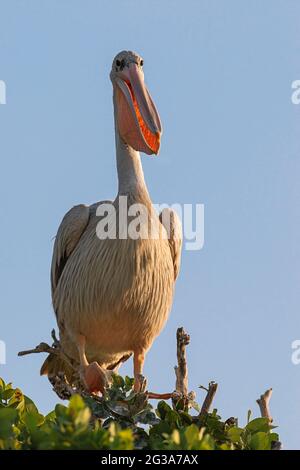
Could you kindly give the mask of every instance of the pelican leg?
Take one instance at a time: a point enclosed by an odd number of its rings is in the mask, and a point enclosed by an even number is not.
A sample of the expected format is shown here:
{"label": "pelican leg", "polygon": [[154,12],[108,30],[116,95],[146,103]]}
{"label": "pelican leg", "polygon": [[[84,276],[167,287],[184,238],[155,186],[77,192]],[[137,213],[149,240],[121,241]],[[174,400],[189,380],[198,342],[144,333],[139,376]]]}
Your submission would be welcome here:
{"label": "pelican leg", "polygon": [[134,391],[136,392],[140,392],[141,390],[142,383],[141,382],[142,375],[144,362],[145,360],[145,352],[143,351],[135,351],[134,354],[134,360],[133,358],[134,364]]}
{"label": "pelican leg", "polygon": [[108,377],[105,370],[96,362],[88,363],[85,351],[86,340],[83,335],[79,335],[77,343],[80,361],[80,376],[88,392],[92,393],[96,393],[100,391],[103,395],[108,384]]}

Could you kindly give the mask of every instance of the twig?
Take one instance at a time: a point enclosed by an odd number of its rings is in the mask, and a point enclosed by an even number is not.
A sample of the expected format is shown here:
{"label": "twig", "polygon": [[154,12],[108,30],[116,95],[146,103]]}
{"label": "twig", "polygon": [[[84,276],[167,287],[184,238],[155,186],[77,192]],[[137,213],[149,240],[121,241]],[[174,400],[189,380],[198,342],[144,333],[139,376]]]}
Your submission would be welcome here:
{"label": "twig", "polygon": [[209,384],[208,389],[202,386],[199,387],[202,388],[206,390],[207,394],[202,405],[199,415],[200,418],[203,417],[208,414],[210,408],[217,390],[218,384],[212,381]]}
{"label": "twig", "polygon": [[[271,387],[270,389],[266,390],[265,393],[260,396],[256,401],[259,406],[262,418],[267,418],[270,425],[273,423],[273,419],[270,412],[270,401],[273,391]],[[282,450],[282,443],[279,441],[272,441],[271,446],[271,450]]]}
{"label": "twig", "polygon": [[51,334],[51,336],[53,340],[53,347],[60,347],[60,343],[56,336],[56,334],[55,329],[52,329]]}
{"label": "twig", "polygon": [[18,354],[18,356],[22,356],[35,353],[42,353],[44,352],[53,354],[58,355],[60,355],[60,353],[57,348],[50,347],[47,343],[41,342],[43,343],[41,343],[33,349],[22,351],[21,350]]}
{"label": "twig", "polygon": [[195,396],[194,392],[188,393],[188,371],[186,357],[186,347],[190,341],[190,336],[184,331],[183,327],[177,329],[176,340],[177,338],[177,359],[178,365],[174,367],[176,376],[176,380],[175,391],[168,393],[162,393],[146,392],[148,398],[151,399],[167,400],[172,399],[174,406],[181,400],[183,400],[186,407],[188,407],[190,402],[195,401]]}
{"label": "twig", "polygon": [[175,366],[176,382],[175,388],[177,392],[185,396],[188,394],[188,371],[186,357],[186,347],[190,341],[190,336],[184,331],[183,327],[177,329],[177,356],[178,366]]}
{"label": "twig", "polygon": [[54,341],[52,346],[50,346],[46,343],[42,342],[37,346],[33,349],[21,351],[18,354],[18,356],[23,356],[31,354],[40,353],[47,353],[56,355],[61,357],[68,365],[71,368],[75,371],[77,370],[76,364],[74,364],[72,360],[62,351],[59,340],[57,339],[55,334],[55,330],[53,329],[51,333],[53,340]]}
{"label": "twig", "polygon": [[265,393],[261,395],[259,399],[256,400],[256,401],[259,406],[262,418],[263,417],[268,418],[270,425],[273,421],[273,419],[270,412],[269,404],[272,394],[272,387],[265,392]]}

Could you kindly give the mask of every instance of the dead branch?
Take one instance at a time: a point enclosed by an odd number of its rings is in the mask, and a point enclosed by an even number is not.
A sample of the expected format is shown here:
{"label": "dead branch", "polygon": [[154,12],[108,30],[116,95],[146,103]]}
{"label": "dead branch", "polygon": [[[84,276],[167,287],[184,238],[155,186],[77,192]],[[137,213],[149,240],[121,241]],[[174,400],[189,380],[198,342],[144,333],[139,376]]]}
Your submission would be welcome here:
{"label": "dead branch", "polygon": [[53,329],[51,333],[51,335],[53,340],[53,344],[54,345],[50,346],[46,343],[42,342],[34,348],[32,349],[21,351],[18,354],[18,356],[23,356],[31,354],[40,353],[47,353],[56,355],[61,357],[68,365],[70,367],[74,370],[77,370],[77,368],[73,361],[65,354],[61,348],[60,342],[59,341],[56,337],[55,330]]}
{"label": "dead branch", "polygon": [[272,388],[271,388],[267,390],[266,391],[266,392],[260,396],[260,398],[256,400],[256,401],[259,406],[262,418],[263,417],[268,418],[270,425],[273,421],[273,419],[270,412],[270,408],[269,405],[272,394]]}
{"label": "dead branch", "polygon": [[[259,406],[262,418],[267,418],[270,425],[273,423],[273,419],[271,415],[270,408],[270,401],[273,391],[271,387],[270,389],[266,390],[265,393],[260,396],[256,401]],[[279,441],[273,441],[271,444],[271,450],[282,450],[282,443]]]}
{"label": "dead branch", "polygon": [[[54,345],[50,346],[46,343],[42,342],[34,348],[32,349],[21,351],[18,354],[18,356],[23,356],[31,354],[42,353],[46,353],[55,355],[60,357],[75,371],[77,370],[75,365],[71,359],[62,351],[60,343],[56,336],[54,328],[51,333]],[[70,399],[72,395],[76,393],[80,393],[83,391],[79,385],[80,381],[78,379],[78,386],[71,386],[68,382],[63,372],[59,372],[56,376],[47,376],[53,388],[53,390],[59,398],[64,399]]]}
{"label": "dead branch", "polygon": [[57,355],[60,355],[60,353],[58,349],[50,346],[46,343],[43,342],[41,343],[33,349],[21,351],[18,354],[18,356],[22,356],[31,354],[36,353],[41,353],[46,352],[44,353],[49,353]]}
{"label": "dead branch", "polygon": [[207,394],[202,405],[199,415],[200,418],[203,417],[208,414],[209,411],[213,401],[215,395],[217,390],[218,384],[212,381],[209,384],[208,389],[202,386],[198,387],[201,388],[207,391]]}
{"label": "dead branch", "polygon": [[183,327],[177,329],[176,340],[177,338],[177,359],[178,365],[174,367],[175,371],[176,377],[175,391],[168,393],[162,393],[146,392],[148,399],[154,399],[165,400],[172,399],[174,404],[178,403],[182,398],[188,407],[188,403],[195,400],[195,393],[193,392],[188,393],[188,371],[186,357],[186,347],[190,341],[190,336],[184,331]]}
{"label": "dead branch", "polygon": [[51,336],[53,340],[53,347],[60,347],[60,343],[56,336],[56,334],[55,329],[52,329],[51,334]]}
{"label": "dead branch", "polygon": [[176,380],[175,390],[179,393],[185,396],[188,394],[188,371],[186,357],[186,347],[190,341],[190,336],[184,331],[183,327],[177,329],[177,358],[178,364],[175,368]]}

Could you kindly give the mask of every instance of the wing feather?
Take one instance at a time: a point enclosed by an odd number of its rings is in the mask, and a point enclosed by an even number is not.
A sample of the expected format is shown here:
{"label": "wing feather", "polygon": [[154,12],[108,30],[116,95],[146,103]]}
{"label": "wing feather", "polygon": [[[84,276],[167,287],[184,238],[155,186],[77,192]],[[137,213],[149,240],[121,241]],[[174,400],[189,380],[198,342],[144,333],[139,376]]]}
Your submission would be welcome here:
{"label": "wing feather", "polygon": [[90,218],[90,208],[82,204],[74,207],[67,212],[63,218],[58,230],[55,240],[52,259],[51,270],[51,277],[52,297],[64,268],[71,254],[74,250],[87,226]]}
{"label": "wing feather", "polygon": [[178,276],[180,268],[181,257],[182,241],[182,227],[180,219],[178,215],[174,210],[165,207],[159,215],[160,221],[166,230],[168,236],[168,240],[174,267],[174,280],[176,280]]}

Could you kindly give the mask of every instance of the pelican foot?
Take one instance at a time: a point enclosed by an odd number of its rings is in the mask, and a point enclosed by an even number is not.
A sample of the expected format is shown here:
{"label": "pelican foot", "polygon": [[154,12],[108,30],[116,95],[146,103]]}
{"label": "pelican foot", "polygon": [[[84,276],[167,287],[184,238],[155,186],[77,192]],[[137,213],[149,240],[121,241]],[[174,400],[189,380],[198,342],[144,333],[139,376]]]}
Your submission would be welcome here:
{"label": "pelican foot", "polygon": [[84,384],[86,388],[89,393],[96,393],[101,392],[101,394],[104,394],[105,390],[109,383],[108,376],[105,370],[97,362],[93,362],[88,365],[82,367],[81,373],[81,377]]}

